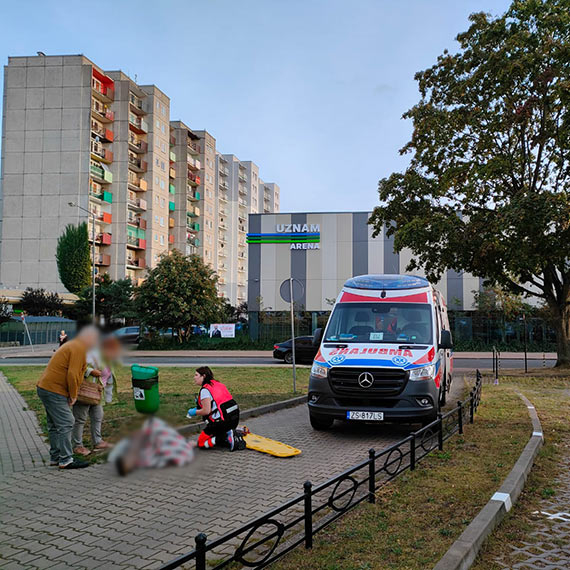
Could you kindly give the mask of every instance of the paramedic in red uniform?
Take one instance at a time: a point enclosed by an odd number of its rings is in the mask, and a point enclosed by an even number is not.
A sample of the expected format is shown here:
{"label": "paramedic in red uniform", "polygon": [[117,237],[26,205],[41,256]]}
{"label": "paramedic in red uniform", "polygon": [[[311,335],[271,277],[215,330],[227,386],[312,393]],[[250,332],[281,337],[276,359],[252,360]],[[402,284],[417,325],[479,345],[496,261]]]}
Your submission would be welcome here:
{"label": "paramedic in red uniform", "polygon": [[206,366],[197,368],[194,377],[195,384],[201,387],[197,402],[197,407],[188,410],[188,417],[200,416],[206,419],[207,425],[198,438],[198,446],[202,448],[209,448],[227,445],[232,451],[237,447],[235,430],[239,421],[239,407],[224,384],[214,379],[211,369]]}

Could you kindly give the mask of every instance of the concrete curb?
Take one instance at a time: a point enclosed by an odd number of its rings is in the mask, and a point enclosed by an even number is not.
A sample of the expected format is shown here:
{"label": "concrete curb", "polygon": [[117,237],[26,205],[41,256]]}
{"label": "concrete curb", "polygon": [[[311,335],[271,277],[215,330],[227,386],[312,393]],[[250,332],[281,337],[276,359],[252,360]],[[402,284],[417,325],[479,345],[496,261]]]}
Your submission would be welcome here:
{"label": "concrete curb", "polygon": [[532,421],[533,431],[531,437],[513,468],[499,489],[450,548],[434,568],[434,570],[467,570],[474,562],[483,543],[512,507],[523,489],[526,480],[544,440],[542,429],[536,410],[529,400],[519,392],[518,394],[526,405]]}
{"label": "concrete curb", "polygon": [[[253,417],[282,410],[287,408],[296,406],[305,403],[307,400],[307,395],[303,395],[294,398],[261,406],[240,412],[240,421]],[[198,422],[200,423],[191,424],[186,426],[178,427],[176,431],[185,436],[192,435],[198,433],[204,429],[206,425],[206,422]]]}

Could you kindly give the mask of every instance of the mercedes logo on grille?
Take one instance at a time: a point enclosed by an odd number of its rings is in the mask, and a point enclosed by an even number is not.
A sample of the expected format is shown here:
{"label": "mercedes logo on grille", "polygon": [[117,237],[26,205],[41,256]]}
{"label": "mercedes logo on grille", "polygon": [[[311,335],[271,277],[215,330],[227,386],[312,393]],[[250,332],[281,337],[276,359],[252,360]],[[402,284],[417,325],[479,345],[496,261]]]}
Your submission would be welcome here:
{"label": "mercedes logo on grille", "polygon": [[359,375],[358,380],[358,384],[363,388],[369,388],[373,385],[374,379],[373,375],[369,372],[364,372]]}

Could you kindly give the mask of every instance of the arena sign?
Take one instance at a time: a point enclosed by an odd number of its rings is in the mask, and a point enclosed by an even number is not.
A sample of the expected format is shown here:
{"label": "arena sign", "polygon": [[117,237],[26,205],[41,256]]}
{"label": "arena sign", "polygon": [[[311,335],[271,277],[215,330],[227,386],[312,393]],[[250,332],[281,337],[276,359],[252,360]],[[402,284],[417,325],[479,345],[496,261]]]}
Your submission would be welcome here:
{"label": "arena sign", "polygon": [[275,229],[275,233],[247,233],[247,244],[289,244],[291,250],[311,250],[320,249],[320,228],[319,224],[276,224]]}

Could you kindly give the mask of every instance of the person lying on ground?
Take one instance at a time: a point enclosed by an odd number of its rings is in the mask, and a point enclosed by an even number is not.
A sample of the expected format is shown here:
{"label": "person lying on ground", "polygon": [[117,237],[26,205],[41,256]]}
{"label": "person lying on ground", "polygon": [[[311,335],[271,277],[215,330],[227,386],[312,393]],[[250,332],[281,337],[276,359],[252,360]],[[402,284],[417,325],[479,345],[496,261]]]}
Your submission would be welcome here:
{"label": "person lying on ground", "polygon": [[108,461],[114,463],[119,474],[124,476],[138,468],[161,468],[169,466],[183,466],[188,464],[193,460],[195,444],[187,440],[173,428],[161,419],[152,416],[145,421],[141,429],[134,432],[131,436],[120,441],[109,454]]}
{"label": "person lying on ground", "polygon": [[101,399],[96,403],[90,397],[84,398],[80,388],[77,401],[72,408],[75,421],[72,434],[73,453],[86,456],[92,452],[83,446],[83,433],[86,420],[90,418],[91,443],[95,451],[109,449],[112,445],[102,439],[103,404],[112,402],[113,396],[116,392],[116,383],[113,366],[119,359],[121,351],[121,343],[115,335],[108,335],[102,340],[101,347],[96,347],[87,353],[87,365],[84,382],[97,385]]}
{"label": "person lying on ground", "polygon": [[205,366],[197,368],[194,377],[195,385],[201,386],[197,401],[197,406],[188,410],[187,418],[198,416],[204,418],[208,424],[200,434],[198,440],[198,447],[207,449],[216,446],[228,446],[232,452],[235,449],[242,449],[241,441],[237,441],[235,430],[239,422],[239,407],[226,386],[222,383],[214,379],[213,373],[209,367]]}

